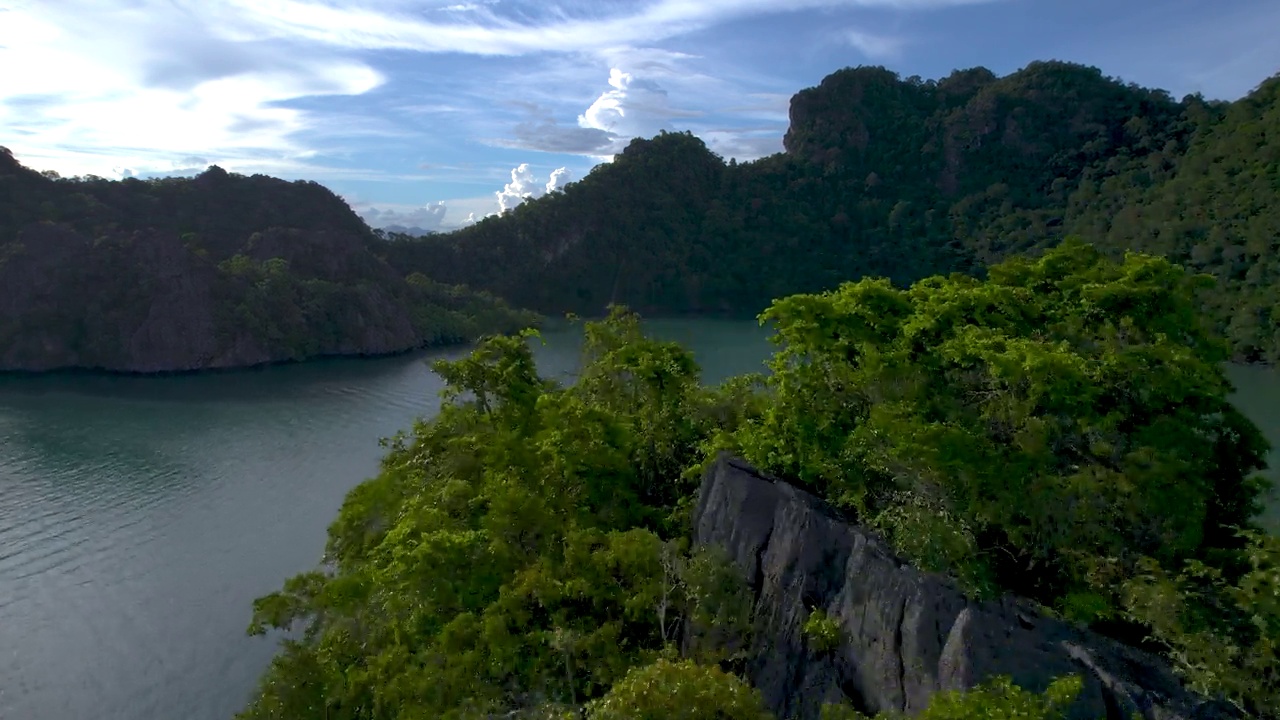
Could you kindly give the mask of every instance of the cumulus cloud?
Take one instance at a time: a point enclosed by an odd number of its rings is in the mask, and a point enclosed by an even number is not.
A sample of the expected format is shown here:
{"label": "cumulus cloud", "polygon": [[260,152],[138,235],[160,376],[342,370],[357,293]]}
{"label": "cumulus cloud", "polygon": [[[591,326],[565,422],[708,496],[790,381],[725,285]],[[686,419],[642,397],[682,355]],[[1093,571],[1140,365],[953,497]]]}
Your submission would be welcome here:
{"label": "cumulus cloud", "polygon": [[613,89],[604,92],[579,116],[578,123],[581,128],[601,130],[617,136],[633,137],[663,129],[670,117],[681,113],[675,112],[670,108],[667,92],[652,80],[638,79],[633,75],[616,68],[611,68],[608,83]]}
{"label": "cumulus cloud", "polygon": [[546,192],[551,193],[562,189],[570,180],[570,174],[566,168],[562,167],[553,171],[546,186]]}
{"label": "cumulus cloud", "polygon": [[535,118],[517,125],[512,138],[494,141],[499,145],[546,152],[569,153],[601,158],[617,154],[632,138],[652,136],[662,130],[672,129],[672,119],[700,117],[701,113],[673,107],[666,90],[654,80],[614,67],[610,71],[607,83],[610,89],[604,91],[577,117],[576,126],[561,124],[540,106],[529,107]]}
{"label": "cumulus cloud", "polygon": [[[676,66],[692,56],[653,45],[733,20],[806,10],[863,7],[915,7],[999,0],[644,0],[605,3],[565,0],[551,7],[533,0],[222,0],[9,0],[0,4],[0,123],[14,152],[32,166],[55,167],[65,173],[111,175],[113,169],[128,168],[140,175],[162,173],[187,154],[207,157],[230,170],[302,176],[340,177],[340,170],[308,164],[318,151],[367,134],[372,115],[324,123],[322,105],[304,101],[318,96],[366,94],[386,81],[368,50],[548,57],[589,53],[610,63],[609,86],[579,114],[531,120],[516,127],[513,139],[495,142],[516,147],[605,158],[634,136],[654,134],[679,116],[666,91],[691,79],[674,80]],[[456,94],[443,104],[427,97],[421,104],[423,112],[472,112]]]}
{"label": "cumulus cloud", "polygon": [[[328,179],[393,179],[388,168],[354,168],[369,136],[422,136],[423,117],[449,113],[449,124],[474,132],[508,136],[490,144],[607,159],[632,139],[672,128],[702,130],[683,121],[702,117],[680,107],[699,107],[720,114],[740,90],[690,70],[695,56],[656,45],[728,22],[817,9],[939,6],[1000,0],[643,0],[612,1],[562,0],[551,5],[531,0],[61,0],[0,0],[0,127],[10,148],[28,165],[74,174],[149,176],[216,163],[230,171]],[[462,92],[445,92],[435,85],[421,96],[397,87],[397,96],[413,99],[391,114],[380,96],[361,104],[361,114],[314,97],[368,94],[388,81],[374,65],[383,61],[372,49],[451,54],[437,62],[456,63],[454,55],[529,56],[508,86],[496,87],[494,95],[556,106],[556,113],[518,121],[474,105],[485,93],[457,84]],[[528,73],[554,64],[560,58],[558,71],[573,82],[551,82]],[[607,84],[579,96],[584,81],[608,68]],[[851,36],[874,52],[892,48]],[[322,158],[340,158],[340,167],[326,167]],[[531,195],[505,195],[510,203]]]}
{"label": "cumulus cloud", "polygon": [[366,222],[371,227],[418,235],[439,231],[445,221],[447,210],[445,202],[435,201],[416,207],[384,206],[353,204],[353,208]]}
{"label": "cumulus cloud", "polygon": [[562,189],[569,180],[569,174],[566,168],[562,167],[553,171],[544,185],[526,162],[511,170],[511,180],[502,190],[495,193],[497,198],[500,213],[508,211],[529,199],[536,199],[548,193]]}

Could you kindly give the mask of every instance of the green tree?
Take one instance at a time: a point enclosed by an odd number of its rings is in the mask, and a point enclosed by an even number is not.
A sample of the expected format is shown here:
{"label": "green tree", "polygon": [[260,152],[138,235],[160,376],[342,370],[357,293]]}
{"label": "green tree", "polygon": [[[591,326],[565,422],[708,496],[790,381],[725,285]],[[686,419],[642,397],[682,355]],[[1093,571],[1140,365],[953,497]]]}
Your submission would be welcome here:
{"label": "green tree", "polygon": [[1116,612],[1114,585],[1098,576],[1100,557],[1131,570],[1146,556],[1168,568],[1234,546],[1233,527],[1246,526],[1256,512],[1259,481],[1251,476],[1267,447],[1257,432],[1226,400],[1229,386],[1220,366],[1228,352],[1197,313],[1194,294],[1203,281],[1162,259],[1133,255],[1118,265],[1080,242],[1069,242],[1036,260],[1014,259],[990,268],[987,282],[960,276],[928,279],[905,291],[873,279],[847,285],[833,293],[782,299],[766,313],[783,347],[772,363],[772,401],[763,418],[744,429],[739,441],[751,460],[813,486],[886,531],[899,548],[927,568],[954,572],[978,591],[998,585],[1027,594],[1088,622]]}
{"label": "green tree", "polygon": [[699,665],[688,660],[678,661],[660,659],[652,664],[632,670],[603,697],[588,706],[587,720],[770,720],[773,716],[763,706],[759,693],[740,679],[715,667]]}
{"label": "green tree", "polygon": [[265,675],[258,695],[242,718],[463,718],[493,712],[558,712],[602,696],[632,668],[651,662],[686,629],[706,658],[727,657],[737,636],[710,627],[743,622],[742,594],[723,564],[705,554],[690,554],[670,519],[686,487],[682,472],[715,425],[717,395],[701,388],[688,351],[643,337],[634,316],[619,310],[608,321],[587,324],[586,363],[579,383],[567,389],[538,377],[530,344],[537,334],[486,339],[468,357],[434,364],[446,384],[441,414],[388,441],[381,474],[351,491],[330,531],[325,568],[290,579],[281,591],[257,600],[251,632],[300,628]]}
{"label": "green tree", "polygon": [[1119,264],[1079,241],[1069,241],[1036,260],[1016,258],[990,268],[986,282],[962,276],[930,278],[902,291],[874,279],[849,284],[834,292],[779,300],[764,316],[775,325],[781,349],[773,360],[766,409],[735,432],[734,441],[754,462],[807,484],[883,531],[898,550],[924,568],[953,573],[977,594],[1008,590],[1030,596],[1070,618],[1108,626],[1134,642],[1148,635],[1166,646],[1176,665],[1205,692],[1225,693],[1251,712],[1275,713],[1277,607],[1263,597],[1274,581],[1278,558],[1253,528],[1262,482],[1255,474],[1268,447],[1255,428],[1226,401],[1230,387],[1221,369],[1229,351],[1196,306],[1206,280],[1162,259],[1132,254]]}
{"label": "green tree", "polygon": [[[1081,679],[1075,675],[1057,679],[1042,693],[1029,692],[1015,685],[1009,677],[994,677],[967,692],[948,691],[935,695],[925,710],[915,717],[922,720],[1060,720],[1083,687]],[[822,710],[822,720],[867,720],[866,716],[847,706],[827,705]],[[895,713],[881,713],[876,715],[876,720],[898,720],[901,716]]]}

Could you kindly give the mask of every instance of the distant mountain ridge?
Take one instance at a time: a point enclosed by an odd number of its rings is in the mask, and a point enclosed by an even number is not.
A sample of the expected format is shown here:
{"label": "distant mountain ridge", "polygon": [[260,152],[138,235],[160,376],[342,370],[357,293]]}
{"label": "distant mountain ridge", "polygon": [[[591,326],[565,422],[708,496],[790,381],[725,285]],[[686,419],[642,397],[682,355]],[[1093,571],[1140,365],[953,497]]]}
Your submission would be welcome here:
{"label": "distant mountain ridge", "polygon": [[419,237],[372,231],[340,198],[316,183],[231,175],[214,166],[196,177],[149,180],[56,179],[22,167],[7,151],[0,152],[0,369],[100,368],[143,372],[237,366],[334,354],[378,354],[509,330],[533,321],[506,304],[547,313],[601,314],[609,304],[625,304],[648,315],[754,314],[775,298],[826,289],[870,274],[904,284],[942,272],[976,273],[1013,254],[1036,253],[1075,233],[1114,256],[1130,250],[1160,254],[1217,278],[1202,298],[1241,361],[1280,362],[1280,75],[1234,103],[1181,99],[1109,78],[1093,67],[1039,61],[1003,78],[983,68],[960,70],[938,80],[904,79],[882,67],[845,68],[793,96],[784,152],[749,163],[725,162],[687,132],[640,139],[576,184],[454,232]]}
{"label": "distant mountain ridge", "polygon": [[466,228],[416,241],[387,243],[382,254],[402,272],[428,268],[441,280],[488,290],[516,304],[548,313],[600,314],[608,303],[624,303],[649,314],[754,313],[775,297],[824,289],[867,275],[883,275],[903,284],[940,272],[981,273],[983,267],[1011,255],[1041,251],[1076,233],[1114,255],[1133,250],[1162,254],[1218,278],[1204,299],[1242,361],[1280,361],[1280,180],[1280,77],[1269,79],[1245,99],[1232,103],[1183,98],[1111,79],[1095,68],[1060,62],[1037,62],[1003,78],[983,68],[961,70],[939,80],[903,79],[881,66],[842,69],[793,97],[784,152],[749,163],[724,162],[691,135],[669,133],[633,142],[615,159],[564,190]]}
{"label": "distant mountain ridge", "polygon": [[493,297],[434,282],[421,273],[399,273],[373,254],[374,235],[340,198],[316,183],[232,175],[215,166],[195,177],[152,180],[57,179],[26,168],[0,148],[0,370],[97,369],[132,372],[176,371],[236,367],[330,355],[367,355],[392,353],[429,345],[467,341],[483,333],[511,331],[535,321],[533,315],[515,311]]}

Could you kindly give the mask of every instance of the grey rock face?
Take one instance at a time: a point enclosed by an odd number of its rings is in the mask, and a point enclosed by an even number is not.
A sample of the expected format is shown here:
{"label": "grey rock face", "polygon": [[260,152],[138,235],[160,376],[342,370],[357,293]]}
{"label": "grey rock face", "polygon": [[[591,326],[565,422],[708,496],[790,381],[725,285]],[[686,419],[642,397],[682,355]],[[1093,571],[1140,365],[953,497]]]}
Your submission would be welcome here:
{"label": "grey rock face", "polygon": [[[935,692],[968,689],[994,675],[1007,675],[1024,688],[1041,692],[1055,677],[1079,673],[1086,684],[1070,718],[1130,720],[1135,712],[1150,720],[1234,717],[1227,708],[1189,693],[1159,658],[1039,613],[1030,604],[1010,597],[990,602],[972,602],[946,577],[920,572],[899,559],[874,534],[847,523],[816,496],[762,474],[740,460],[722,455],[704,476],[695,518],[695,546],[721,546],[742,570],[754,596],[754,638],[748,675],[780,718],[817,718],[822,703],[847,699],[864,712],[899,711],[914,714],[925,708]],[[827,653],[809,648],[801,628],[811,612],[820,609],[840,624],[843,646]]]}
{"label": "grey rock face", "polygon": [[[304,354],[281,343],[271,346],[230,312],[241,298],[227,296],[226,283],[213,263],[197,255],[170,234],[150,230],[118,234],[98,243],[66,224],[40,223],[27,226],[12,244],[0,243],[0,371],[47,371],[74,367],[140,373],[243,367],[320,355],[381,355],[405,351],[428,344],[413,326],[411,305],[394,291],[406,283],[368,251],[358,237],[323,231],[307,233],[277,229],[261,233],[262,240],[253,248],[260,260],[281,256],[306,277],[345,283],[351,288],[344,316],[310,325],[332,325],[338,332],[318,338],[315,348]],[[309,329],[308,321],[291,317],[293,328]]]}

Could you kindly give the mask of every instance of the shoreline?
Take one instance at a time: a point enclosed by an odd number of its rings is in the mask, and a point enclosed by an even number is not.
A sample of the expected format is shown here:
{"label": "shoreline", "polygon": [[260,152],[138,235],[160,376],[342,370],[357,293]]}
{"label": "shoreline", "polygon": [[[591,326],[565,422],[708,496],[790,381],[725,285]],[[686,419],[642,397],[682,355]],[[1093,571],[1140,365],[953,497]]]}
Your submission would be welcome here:
{"label": "shoreline", "polygon": [[[300,358],[279,359],[244,365],[153,370],[133,370],[75,365],[62,366],[45,369],[0,368],[0,378],[10,378],[67,375],[102,376],[140,378],[156,378],[258,371],[273,367],[303,364],[326,360],[373,360],[398,357],[420,351],[449,349],[475,344],[488,334],[475,338],[449,342],[430,343],[382,353],[323,353]],[[721,322],[747,322],[758,323],[758,316],[746,313],[692,313],[668,313],[650,316],[640,313],[642,322],[659,321],[702,320]],[[556,315],[541,315],[537,323],[527,327],[540,331],[556,332],[568,329],[577,324],[604,319],[605,315],[576,315],[560,314]],[[1232,358],[1226,364],[1267,371],[1280,371],[1280,363]]]}
{"label": "shoreline", "polygon": [[325,353],[299,358],[272,360],[251,364],[220,367],[205,367],[143,371],[81,366],[65,366],[41,370],[19,369],[0,369],[0,378],[10,378],[60,376],[86,376],[140,378],[159,378],[256,372],[276,367],[305,364],[328,360],[373,360],[393,358],[423,351],[451,349],[475,344],[479,338],[454,342],[432,343],[383,353]]}

